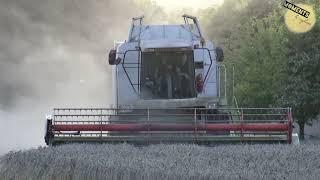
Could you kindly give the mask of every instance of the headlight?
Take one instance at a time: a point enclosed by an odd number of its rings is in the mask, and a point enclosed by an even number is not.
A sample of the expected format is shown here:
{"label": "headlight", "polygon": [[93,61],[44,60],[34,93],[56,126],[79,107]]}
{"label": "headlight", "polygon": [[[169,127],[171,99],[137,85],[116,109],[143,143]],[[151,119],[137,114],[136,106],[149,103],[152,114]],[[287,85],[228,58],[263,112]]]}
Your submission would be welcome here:
{"label": "headlight", "polygon": [[211,109],[216,109],[217,106],[216,103],[211,103],[213,104],[208,104],[208,108]]}

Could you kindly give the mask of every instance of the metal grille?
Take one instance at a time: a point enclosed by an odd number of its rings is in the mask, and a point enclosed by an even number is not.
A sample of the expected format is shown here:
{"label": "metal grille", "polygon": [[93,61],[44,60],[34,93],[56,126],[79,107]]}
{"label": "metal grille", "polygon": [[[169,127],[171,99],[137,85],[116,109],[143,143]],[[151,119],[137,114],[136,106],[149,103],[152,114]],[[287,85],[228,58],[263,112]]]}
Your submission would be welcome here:
{"label": "metal grille", "polygon": [[291,108],[241,108],[219,109],[193,108],[163,109],[140,109],[94,108],[87,109],[81,108],[77,109],[65,108],[58,109],[54,109],[52,122],[47,133],[51,135],[49,139],[50,143],[79,141],[84,142],[92,141],[101,142],[141,142],[196,142],[229,141],[279,141],[291,143],[292,129]]}

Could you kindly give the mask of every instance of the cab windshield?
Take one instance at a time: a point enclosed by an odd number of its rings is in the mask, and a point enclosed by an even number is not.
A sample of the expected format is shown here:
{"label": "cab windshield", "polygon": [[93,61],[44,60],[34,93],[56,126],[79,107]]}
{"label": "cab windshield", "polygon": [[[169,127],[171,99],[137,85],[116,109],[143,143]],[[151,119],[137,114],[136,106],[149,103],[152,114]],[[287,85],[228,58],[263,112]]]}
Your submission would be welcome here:
{"label": "cab windshield", "polygon": [[194,70],[193,50],[173,51],[165,50],[157,50],[150,52],[143,52],[141,59],[141,76],[140,81],[141,91],[141,99],[178,99],[191,98],[195,97]]}

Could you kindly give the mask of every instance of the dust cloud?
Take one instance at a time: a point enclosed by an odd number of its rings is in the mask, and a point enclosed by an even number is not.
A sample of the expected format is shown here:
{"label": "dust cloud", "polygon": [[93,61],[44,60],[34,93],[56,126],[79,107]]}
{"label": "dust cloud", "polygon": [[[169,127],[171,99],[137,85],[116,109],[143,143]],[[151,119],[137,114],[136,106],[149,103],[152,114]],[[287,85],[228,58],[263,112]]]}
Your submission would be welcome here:
{"label": "dust cloud", "polygon": [[0,155],[9,151],[44,145],[43,134],[44,136],[45,115],[49,113],[53,107],[104,107],[111,102],[112,94],[110,74],[112,69],[106,63],[106,56],[109,49],[113,46],[114,40],[126,40],[131,17],[141,15],[142,12],[136,10],[135,4],[128,0],[85,1],[79,0],[28,0],[0,0],[0,132]]}

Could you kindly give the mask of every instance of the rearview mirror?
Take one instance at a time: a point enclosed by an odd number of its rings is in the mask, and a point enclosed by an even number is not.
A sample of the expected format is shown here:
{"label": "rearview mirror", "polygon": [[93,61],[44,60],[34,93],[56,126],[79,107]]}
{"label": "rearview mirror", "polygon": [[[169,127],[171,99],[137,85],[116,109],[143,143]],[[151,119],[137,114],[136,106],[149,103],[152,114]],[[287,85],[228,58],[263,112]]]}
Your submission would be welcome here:
{"label": "rearview mirror", "polygon": [[116,50],[112,49],[111,51],[110,49],[109,55],[109,59],[108,60],[110,65],[115,65],[116,63]]}
{"label": "rearview mirror", "polygon": [[217,62],[222,62],[224,60],[224,56],[223,49],[221,47],[217,47],[216,50],[216,58]]}

